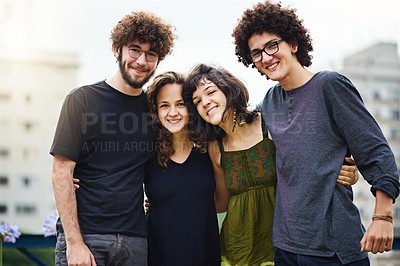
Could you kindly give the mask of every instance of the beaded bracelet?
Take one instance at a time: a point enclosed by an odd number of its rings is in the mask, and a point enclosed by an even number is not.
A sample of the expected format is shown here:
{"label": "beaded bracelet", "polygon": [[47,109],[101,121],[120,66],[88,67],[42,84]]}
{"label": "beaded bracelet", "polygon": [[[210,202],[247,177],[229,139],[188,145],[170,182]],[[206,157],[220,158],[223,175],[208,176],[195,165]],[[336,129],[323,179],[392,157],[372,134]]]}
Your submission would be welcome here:
{"label": "beaded bracelet", "polygon": [[373,216],[372,214],[372,219],[373,221],[378,220],[382,220],[393,223],[393,217],[390,215],[378,215],[374,214]]}

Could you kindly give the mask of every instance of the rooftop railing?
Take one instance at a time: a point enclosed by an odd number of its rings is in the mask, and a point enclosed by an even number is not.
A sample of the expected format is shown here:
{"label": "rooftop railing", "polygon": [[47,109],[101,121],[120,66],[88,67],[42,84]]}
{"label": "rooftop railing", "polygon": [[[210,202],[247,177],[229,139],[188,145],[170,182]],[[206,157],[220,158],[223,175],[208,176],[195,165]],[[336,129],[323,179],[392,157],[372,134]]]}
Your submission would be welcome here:
{"label": "rooftop railing", "polygon": [[[23,234],[18,239],[15,243],[3,243],[3,252],[5,248],[16,248],[30,260],[34,263],[39,266],[48,266],[42,260],[29,250],[33,248],[55,248],[56,240],[55,236],[45,237],[43,235]],[[400,250],[400,237],[397,237],[394,239],[393,250]]]}

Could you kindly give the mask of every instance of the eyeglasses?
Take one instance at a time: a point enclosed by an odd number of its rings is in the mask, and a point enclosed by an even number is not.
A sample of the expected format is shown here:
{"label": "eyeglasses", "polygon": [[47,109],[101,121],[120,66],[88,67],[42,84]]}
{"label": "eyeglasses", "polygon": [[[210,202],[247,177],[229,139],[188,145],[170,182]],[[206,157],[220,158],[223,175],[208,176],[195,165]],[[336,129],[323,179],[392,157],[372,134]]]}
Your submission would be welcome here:
{"label": "eyeglasses", "polygon": [[157,53],[150,51],[144,51],[141,49],[137,47],[128,47],[129,55],[134,59],[138,59],[144,52],[145,54],[145,58],[147,62],[156,62],[159,56]]}
{"label": "eyeglasses", "polygon": [[275,54],[279,51],[279,46],[277,45],[283,41],[281,38],[280,40],[276,40],[268,43],[262,50],[259,49],[251,51],[251,52],[248,56],[249,59],[254,63],[255,63],[259,62],[262,58],[262,54],[263,52],[270,56],[271,56]]}

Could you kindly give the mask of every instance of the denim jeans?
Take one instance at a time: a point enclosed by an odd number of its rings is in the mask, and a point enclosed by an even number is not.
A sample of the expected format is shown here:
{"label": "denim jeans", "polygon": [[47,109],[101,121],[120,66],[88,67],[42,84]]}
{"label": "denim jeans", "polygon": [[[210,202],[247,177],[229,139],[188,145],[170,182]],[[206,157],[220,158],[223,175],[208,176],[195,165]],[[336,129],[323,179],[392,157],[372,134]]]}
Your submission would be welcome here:
{"label": "denim jeans", "polygon": [[[133,237],[120,234],[83,234],[84,241],[94,256],[97,266],[147,266],[147,239],[142,237]],[[55,252],[55,266],[68,266],[66,255],[66,244],[64,232],[57,232],[57,240]]]}
{"label": "denim jeans", "polygon": [[[325,257],[313,256],[303,255],[292,253],[275,247],[275,256],[274,260],[275,262],[275,266],[316,266],[314,265],[323,266],[323,265],[330,266],[342,266],[343,264],[340,261],[337,255],[330,257]],[[371,266],[368,258],[364,259],[347,264],[343,265],[349,266]]]}

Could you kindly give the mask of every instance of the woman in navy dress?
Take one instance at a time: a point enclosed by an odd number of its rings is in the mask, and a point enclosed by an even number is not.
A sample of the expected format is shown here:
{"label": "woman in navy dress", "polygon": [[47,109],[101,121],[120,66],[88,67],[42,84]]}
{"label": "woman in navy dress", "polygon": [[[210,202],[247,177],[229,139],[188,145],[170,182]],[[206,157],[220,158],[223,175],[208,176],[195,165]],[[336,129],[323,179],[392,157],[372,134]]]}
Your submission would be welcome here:
{"label": "woman in navy dress", "polygon": [[156,141],[154,159],[148,163],[145,181],[145,191],[151,205],[148,212],[148,248],[149,265],[220,265],[220,246],[218,232],[218,225],[214,200],[216,184],[215,176],[220,175],[221,171],[214,174],[213,164],[206,149],[195,143],[190,134],[189,119],[189,113],[182,96],[182,85],[184,81],[184,75],[170,71],[157,76],[147,90],[147,94]]}

